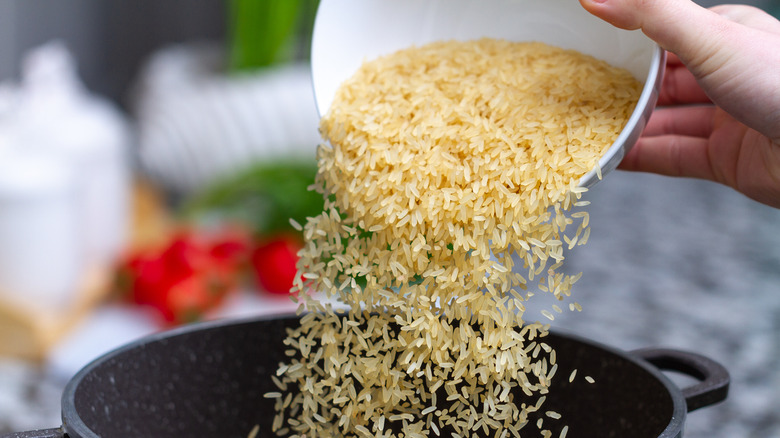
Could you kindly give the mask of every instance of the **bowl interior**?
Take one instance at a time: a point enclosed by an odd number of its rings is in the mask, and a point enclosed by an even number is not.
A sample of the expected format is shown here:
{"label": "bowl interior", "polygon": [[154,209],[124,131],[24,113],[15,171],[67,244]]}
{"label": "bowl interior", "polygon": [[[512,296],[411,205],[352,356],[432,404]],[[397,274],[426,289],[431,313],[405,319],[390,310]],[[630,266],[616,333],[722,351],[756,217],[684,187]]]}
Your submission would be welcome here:
{"label": "bowl interior", "polygon": [[[262,396],[267,392],[277,390],[270,379],[285,356],[283,341],[286,328],[296,326],[298,318],[239,321],[196,326],[147,338],[105,356],[82,370],[69,384],[63,396],[63,414],[64,428],[70,438],[92,438],[102,436],[133,436],[176,437],[189,436],[246,438],[255,425],[260,425],[259,437],[272,437],[271,426],[274,414],[273,401]],[[545,417],[545,425],[557,437],[564,425],[569,425],[568,438],[601,436],[647,438],[674,436],[667,433],[681,430],[685,414],[684,403],[678,390],[647,364],[617,351],[572,337],[551,334],[546,341],[557,349],[559,370],[544,407],[560,413],[564,418],[557,422]],[[535,417],[527,427],[532,437],[536,432]],[[568,377],[576,367],[579,377],[569,384]],[[593,376],[595,383],[586,383],[585,375]]]}
{"label": "bowl interior", "polygon": [[[327,112],[339,86],[355,72],[363,62],[410,46],[451,39],[464,40],[489,37],[518,41],[539,41],[567,49],[574,49],[628,70],[645,86],[635,111],[621,136],[599,162],[603,173],[611,171],[637,139],[657,99],[664,54],[657,45],[638,31],[627,31],[618,29],[588,13],[574,0],[336,0],[321,0],[313,32],[311,63],[316,104],[320,116]],[[587,187],[595,183],[596,171],[581,180],[581,185]]]}
{"label": "bowl interior", "polygon": [[432,0],[321,0],[315,25],[312,44],[312,62],[314,89],[319,112],[323,115],[327,111],[340,84],[354,73],[364,61],[407,47],[440,40],[453,39],[465,40],[487,37],[501,38],[516,41],[540,41],[564,48],[577,50],[629,70],[639,81],[647,81],[657,46],[640,32],[620,30],[589,14],[575,0]]}

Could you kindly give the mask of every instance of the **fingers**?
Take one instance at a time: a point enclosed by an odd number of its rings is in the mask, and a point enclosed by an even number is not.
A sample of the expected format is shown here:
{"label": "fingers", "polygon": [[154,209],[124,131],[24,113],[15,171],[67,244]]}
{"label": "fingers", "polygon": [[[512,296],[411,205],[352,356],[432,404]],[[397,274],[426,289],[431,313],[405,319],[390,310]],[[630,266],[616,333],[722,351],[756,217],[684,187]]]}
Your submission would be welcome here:
{"label": "fingers", "polygon": [[718,5],[709,9],[726,19],[754,29],[775,34],[780,36],[780,28],[778,25],[778,20],[761,9],[755,7],[744,5],[736,5],[731,4],[727,5]]}
{"label": "fingers", "polygon": [[685,67],[682,64],[676,56],[670,54],[663,80],[661,91],[659,96],[658,105],[692,104],[701,103],[709,103],[710,99],[701,87],[692,73]]}
{"label": "fingers", "polygon": [[709,137],[715,128],[716,110],[714,106],[689,106],[660,109],[654,112],[641,138],[620,164],[619,168],[626,170],[649,172],[670,176],[691,177],[715,180],[718,176],[713,167],[709,155]]}
{"label": "fingers", "polygon": [[650,137],[642,137],[622,161],[619,168],[625,170],[648,172],[677,177],[689,177],[712,180],[716,180],[716,176],[710,163],[708,152],[708,139],[700,137],[694,137],[671,135],[662,135]]}
{"label": "fingers", "polygon": [[656,110],[652,115],[642,135],[646,137],[665,135],[678,135],[695,137],[708,138],[714,129],[715,114],[716,110],[714,106],[690,106],[686,107],[666,108]]}
{"label": "fingers", "polygon": [[[697,79],[701,88],[713,102],[744,124],[775,140],[780,140],[780,111],[777,104],[780,100],[780,78],[777,73],[780,69],[780,22],[757,9],[744,6],[723,6],[710,10],[702,8],[690,0],[579,0],[587,10],[617,26],[628,29],[641,29],[646,35],[677,56]],[[671,70],[662,104],[703,102],[702,97],[684,74]]]}
{"label": "fingers", "polygon": [[581,4],[590,12],[620,28],[629,29],[641,29],[645,34],[667,50],[677,54],[689,65],[691,61],[696,62],[707,58],[717,51],[719,38],[714,38],[726,20],[717,14],[702,7],[689,0],[580,0]]}

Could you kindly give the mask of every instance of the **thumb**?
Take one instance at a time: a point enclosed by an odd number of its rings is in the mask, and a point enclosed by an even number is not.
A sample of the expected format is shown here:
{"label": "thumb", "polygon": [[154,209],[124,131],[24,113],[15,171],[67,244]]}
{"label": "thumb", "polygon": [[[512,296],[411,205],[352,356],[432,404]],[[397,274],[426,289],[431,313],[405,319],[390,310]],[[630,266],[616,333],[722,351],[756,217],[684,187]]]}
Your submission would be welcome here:
{"label": "thumb", "polygon": [[722,35],[723,27],[728,25],[729,21],[714,12],[700,6],[689,0],[579,0],[583,7],[594,15],[618,27],[630,30],[639,29],[663,48],[675,54],[690,68],[695,69],[717,53]]}
{"label": "thumb", "polygon": [[724,6],[712,10],[701,7],[689,0],[579,0],[586,10],[618,27],[631,30],[639,29],[665,49],[677,55],[694,76],[703,90],[713,102],[744,124],[773,139],[780,138],[780,112],[777,107],[780,90],[777,86],[778,70],[780,59],[777,49],[780,45],[780,22],[755,8]]}

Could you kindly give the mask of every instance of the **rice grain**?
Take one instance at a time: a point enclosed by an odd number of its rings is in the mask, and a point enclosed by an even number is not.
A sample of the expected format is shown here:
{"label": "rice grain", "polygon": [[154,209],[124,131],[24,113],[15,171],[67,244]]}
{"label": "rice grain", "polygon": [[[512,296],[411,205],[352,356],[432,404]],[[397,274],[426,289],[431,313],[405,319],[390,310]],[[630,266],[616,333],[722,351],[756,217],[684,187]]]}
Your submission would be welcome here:
{"label": "rice grain", "polygon": [[[318,149],[318,171],[313,188],[325,198],[325,210],[301,227],[307,243],[300,254],[295,290],[304,313],[300,326],[287,334],[288,361],[278,367],[276,387],[287,394],[273,423],[296,436],[356,437],[361,436],[408,437],[485,435],[519,437],[531,414],[541,410],[557,368],[555,353],[543,340],[550,326],[525,319],[523,302],[533,298],[535,291],[549,293],[562,301],[580,276],[560,273],[566,250],[587,242],[590,230],[578,180],[597,165],[598,159],[616,138],[631,113],[641,87],[629,73],[582,54],[542,44],[482,39],[473,41],[444,41],[405,49],[366,63],[341,86],[319,127],[326,141]],[[339,312],[310,296],[316,290],[349,306]],[[556,412],[546,411],[548,418],[561,418]],[[554,314],[544,309],[543,315],[552,321]]]}

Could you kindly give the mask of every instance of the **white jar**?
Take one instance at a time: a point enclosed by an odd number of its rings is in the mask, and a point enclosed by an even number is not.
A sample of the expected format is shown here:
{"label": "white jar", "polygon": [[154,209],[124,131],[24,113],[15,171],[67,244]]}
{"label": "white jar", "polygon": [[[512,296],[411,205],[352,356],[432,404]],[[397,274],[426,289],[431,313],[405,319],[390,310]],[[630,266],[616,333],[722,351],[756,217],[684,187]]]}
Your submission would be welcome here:
{"label": "white jar", "polygon": [[82,218],[82,226],[78,234],[85,242],[85,256],[91,268],[105,269],[113,265],[126,243],[129,232],[131,174],[128,153],[130,139],[128,127],[122,113],[107,101],[90,93],[81,83],[77,75],[74,61],[62,43],[52,42],[33,50],[24,60],[22,84],[19,102],[15,112],[16,148],[48,155],[70,166],[75,175],[79,193],[77,201]]}
{"label": "white jar", "polygon": [[84,267],[83,256],[83,245],[78,233],[81,215],[78,209],[76,180],[69,166],[45,155],[6,149],[0,151],[0,243],[0,298],[3,302],[32,311],[56,311],[71,303],[77,293]]}

